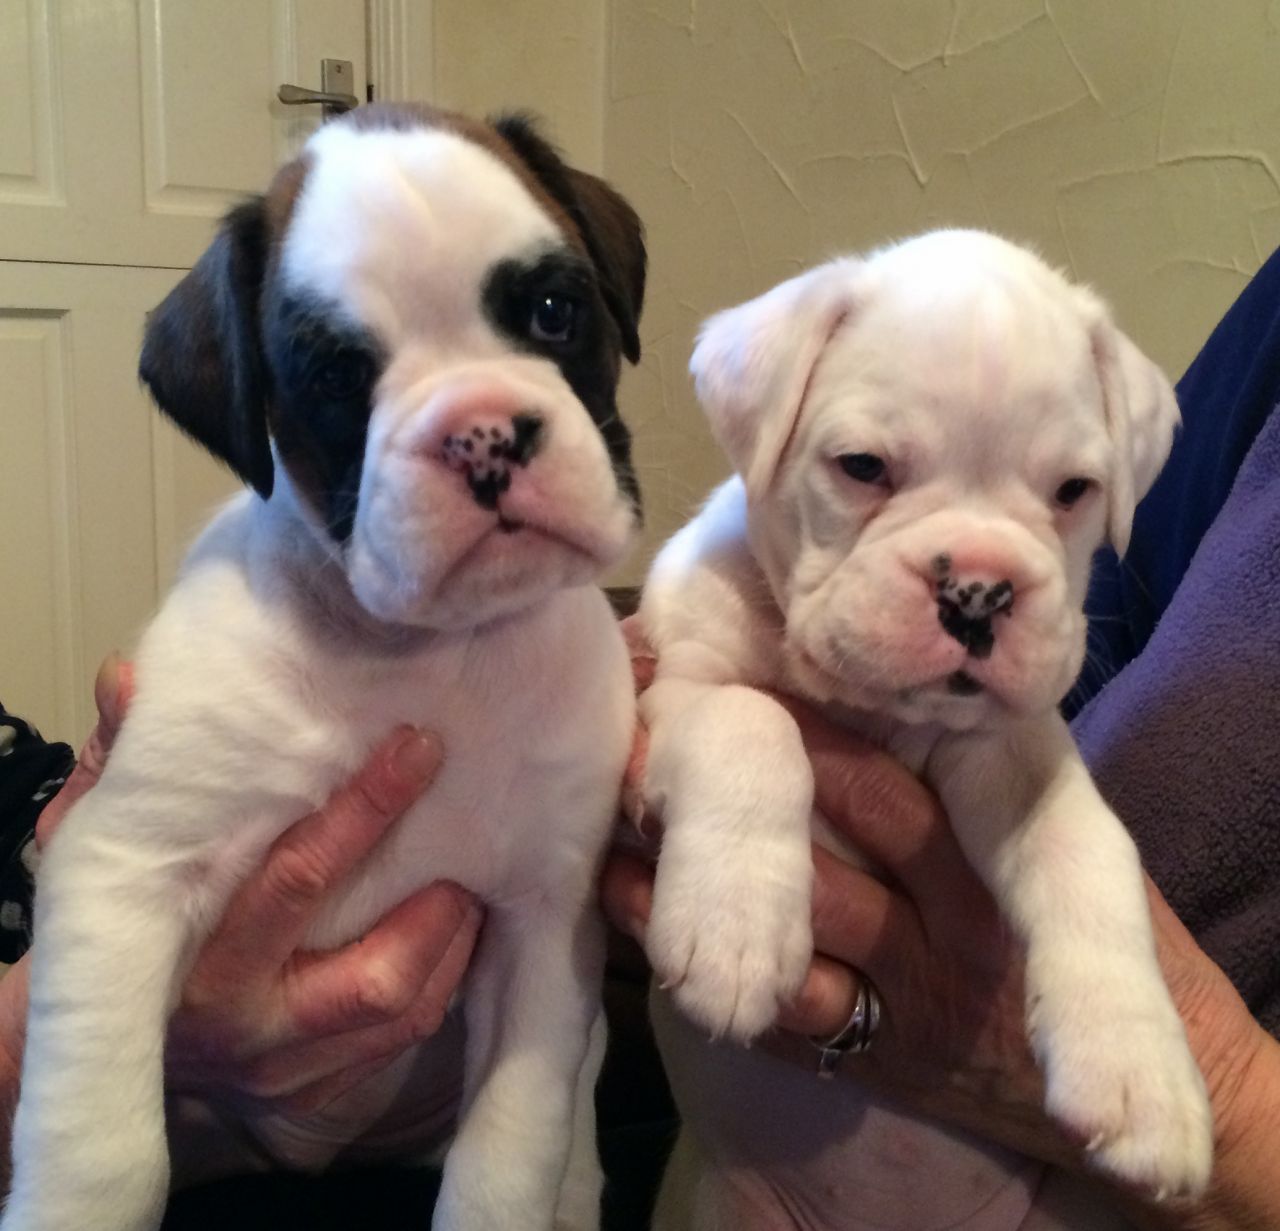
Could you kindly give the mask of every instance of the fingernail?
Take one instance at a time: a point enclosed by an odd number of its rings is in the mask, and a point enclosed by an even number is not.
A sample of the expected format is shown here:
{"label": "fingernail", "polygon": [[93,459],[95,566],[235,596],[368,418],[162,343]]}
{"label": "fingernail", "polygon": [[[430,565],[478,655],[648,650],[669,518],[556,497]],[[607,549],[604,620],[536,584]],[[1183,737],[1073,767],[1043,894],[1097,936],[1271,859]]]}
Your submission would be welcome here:
{"label": "fingernail", "polygon": [[475,930],[483,919],[484,911],[482,902],[468,889],[454,881],[439,881],[434,887],[448,892],[456,904],[458,912],[456,931],[460,933],[468,929]]}
{"label": "fingernail", "polygon": [[647,921],[639,915],[626,915],[622,921],[624,931],[636,941],[643,943],[646,931]]}
{"label": "fingernail", "polygon": [[391,764],[395,773],[408,784],[415,785],[424,782],[431,777],[438,768],[442,759],[443,751],[438,737],[432,733],[412,730],[402,739],[393,752]]}
{"label": "fingernail", "polygon": [[94,683],[95,703],[101,717],[112,723],[118,721],[119,697],[119,676],[122,659],[120,652],[113,649],[101,662]]}

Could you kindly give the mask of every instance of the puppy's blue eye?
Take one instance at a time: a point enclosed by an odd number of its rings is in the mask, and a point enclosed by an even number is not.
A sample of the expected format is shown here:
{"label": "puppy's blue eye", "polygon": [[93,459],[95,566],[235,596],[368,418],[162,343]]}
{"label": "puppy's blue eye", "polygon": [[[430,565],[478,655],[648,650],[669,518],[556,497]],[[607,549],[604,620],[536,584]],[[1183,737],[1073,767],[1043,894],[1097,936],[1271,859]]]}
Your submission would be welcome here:
{"label": "puppy's blue eye", "polygon": [[868,453],[841,454],[837,460],[842,470],[851,478],[859,482],[869,484],[877,483],[885,477],[887,468],[884,459]]}
{"label": "puppy's blue eye", "polygon": [[1055,492],[1055,502],[1064,509],[1071,507],[1079,501],[1094,484],[1089,480],[1082,478],[1073,478],[1063,482]]}
{"label": "puppy's blue eye", "polygon": [[343,351],[326,360],[315,372],[311,381],[313,389],[321,396],[333,400],[347,400],[365,391],[372,377],[372,363],[367,356],[355,351]]}
{"label": "puppy's blue eye", "polygon": [[564,295],[548,294],[538,298],[535,302],[529,324],[529,333],[534,340],[554,344],[565,344],[572,340],[577,320],[577,303]]}

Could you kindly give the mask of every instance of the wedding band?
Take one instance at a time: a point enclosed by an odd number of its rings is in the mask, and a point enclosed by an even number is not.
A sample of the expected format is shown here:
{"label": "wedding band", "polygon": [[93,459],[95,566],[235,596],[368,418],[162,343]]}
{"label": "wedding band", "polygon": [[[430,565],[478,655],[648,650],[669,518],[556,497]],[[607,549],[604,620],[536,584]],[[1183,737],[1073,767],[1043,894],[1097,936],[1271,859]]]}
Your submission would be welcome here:
{"label": "wedding band", "polygon": [[865,1052],[870,1045],[880,1022],[882,1006],[878,993],[864,973],[858,972],[858,988],[853,1009],[845,1026],[833,1036],[825,1040],[810,1037],[810,1041],[819,1051],[817,1073],[820,1078],[832,1078],[840,1061],[847,1054]]}

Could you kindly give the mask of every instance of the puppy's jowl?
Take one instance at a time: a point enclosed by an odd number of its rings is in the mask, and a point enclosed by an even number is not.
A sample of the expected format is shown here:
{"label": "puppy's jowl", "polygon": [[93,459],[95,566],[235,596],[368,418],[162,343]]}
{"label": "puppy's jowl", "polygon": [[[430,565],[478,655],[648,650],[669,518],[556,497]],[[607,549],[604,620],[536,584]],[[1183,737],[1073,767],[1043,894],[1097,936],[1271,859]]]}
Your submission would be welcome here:
{"label": "puppy's jowl", "polygon": [[433,1224],[439,1228],[594,1228],[600,1189],[590,1098],[599,1059],[600,940],[594,883],[633,729],[632,683],[623,642],[594,579],[625,552],[638,519],[637,492],[614,396],[622,355],[634,361],[646,263],[640,227],[628,205],[601,181],[567,167],[522,120],[482,124],[427,109],[367,107],[323,128],[263,197],[233,210],[205,257],[151,317],[141,371],[162,409],[256,488],[225,508],[199,540],[137,653],[135,700],[103,778],[59,829],[40,872],[30,1020],[5,1231],[145,1231],[158,1225],[167,1187],[161,1043],[186,960],[274,837],[326,798],[400,722],[440,731],[448,756],[434,787],[391,831],[308,938],[318,948],[347,943],[428,881],[451,878],[484,899],[488,916],[465,988],[466,1090]]}
{"label": "puppy's jowl", "polygon": [[[644,790],[663,810],[665,832],[648,935],[650,960],[682,1009],[708,1031],[748,1039],[766,1028],[802,982],[809,956],[811,774],[794,721],[759,688],[800,693],[895,753],[939,792],[963,848],[1026,946],[1027,1014],[1031,1041],[1046,1073],[1048,1110],[1081,1135],[1100,1168],[1159,1193],[1193,1193],[1205,1187],[1211,1160],[1211,1120],[1202,1082],[1157,965],[1137,851],[1097,792],[1056,709],[1081,667],[1086,630],[1082,609],[1091,555],[1106,536],[1123,552],[1136,500],[1149,488],[1169,449],[1178,414],[1169,383],[1112,323],[1102,303],[1024,251],[987,234],[946,231],[816,269],[708,322],[691,361],[701,402],[737,473],[657,558],[641,611],[659,661],[656,683],[641,700],[652,741]],[[733,1167],[704,1141],[704,1163]]]}

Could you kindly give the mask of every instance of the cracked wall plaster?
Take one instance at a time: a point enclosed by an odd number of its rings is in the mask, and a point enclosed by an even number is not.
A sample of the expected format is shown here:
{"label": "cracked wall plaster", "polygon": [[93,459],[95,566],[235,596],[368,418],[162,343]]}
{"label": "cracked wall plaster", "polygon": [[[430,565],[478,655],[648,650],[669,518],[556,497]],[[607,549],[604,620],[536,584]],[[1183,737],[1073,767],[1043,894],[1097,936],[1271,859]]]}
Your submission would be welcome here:
{"label": "cracked wall plaster", "polygon": [[691,513],[725,468],[692,397],[685,368],[697,325],[709,312],[757,293],[813,262],[937,225],[985,225],[1028,243],[1105,294],[1124,328],[1176,379],[1229,303],[1280,239],[1280,3],[1256,0],[780,0],[435,0],[439,100],[481,111],[514,104],[541,110],[572,157],[603,170],[632,200],[647,223],[652,268],[641,367],[624,377],[623,408],[637,436],[637,462],[647,501],[647,542],[623,580],[638,580],[651,550]]}

